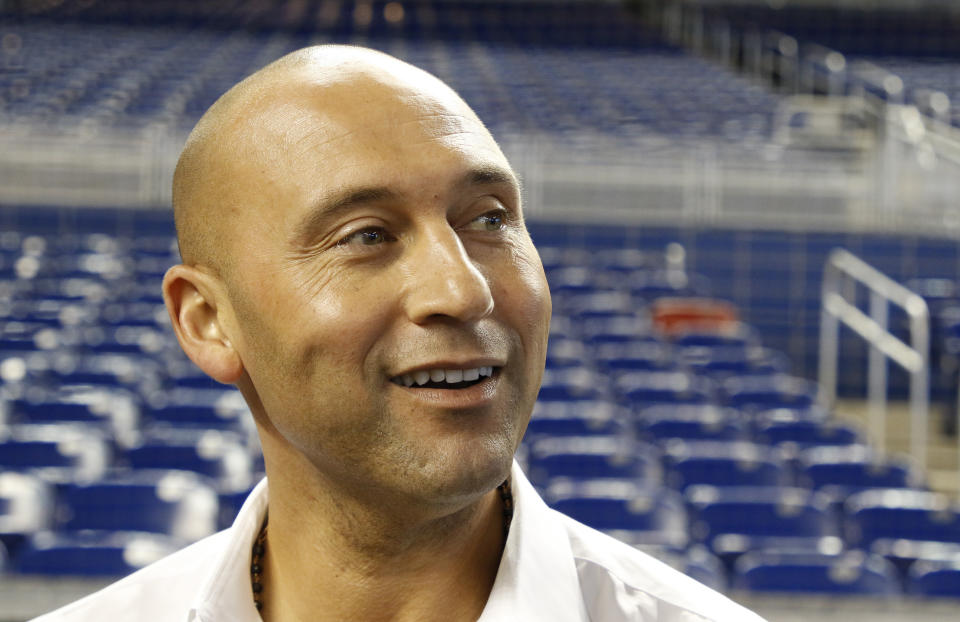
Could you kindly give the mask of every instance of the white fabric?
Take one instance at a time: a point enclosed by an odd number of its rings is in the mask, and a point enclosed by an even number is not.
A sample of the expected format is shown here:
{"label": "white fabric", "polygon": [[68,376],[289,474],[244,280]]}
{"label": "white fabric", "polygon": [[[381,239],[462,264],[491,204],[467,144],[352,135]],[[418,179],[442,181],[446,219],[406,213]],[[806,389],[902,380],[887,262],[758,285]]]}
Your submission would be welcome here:
{"label": "white fabric", "polygon": [[[761,618],[715,592],[649,556],[549,509],[526,479],[519,467],[513,464],[512,479],[515,507],[513,520],[495,583],[479,622],[762,622]],[[96,593],[39,618],[35,622],[91,622],[136,620],[140,622],[260,622],[253,603],[249,577],[250,551],[268,504],[266,479],[254,489],[229,529],[208,537]]]}

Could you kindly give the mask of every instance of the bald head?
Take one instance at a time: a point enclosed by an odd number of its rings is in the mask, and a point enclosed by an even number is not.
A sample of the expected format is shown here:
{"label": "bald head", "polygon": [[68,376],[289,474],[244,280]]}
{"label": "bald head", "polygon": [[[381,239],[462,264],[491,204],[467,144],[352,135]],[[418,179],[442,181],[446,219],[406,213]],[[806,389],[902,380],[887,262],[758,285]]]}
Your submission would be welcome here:
{"label": "bald head", "polygon": [[236,226],[245,213],[273,200],[280,180],[273,174],[279,162],[292,151],[333,140],[349,140],[351,134],[364,125],[364,115],[390,115],[390,106],[416,105],[432,109],[438,120],[447,115],[467,118],[483,127],[481,122],[457,94],[434,76],[386,54],[365,48],[334,45],[306,48],[286,55],[237,84],[215,102],[192,131],[178,161],[173,180],[173,205],[181,256],[185,264],[207,267],[220,274],[229,273],[237,252]]}

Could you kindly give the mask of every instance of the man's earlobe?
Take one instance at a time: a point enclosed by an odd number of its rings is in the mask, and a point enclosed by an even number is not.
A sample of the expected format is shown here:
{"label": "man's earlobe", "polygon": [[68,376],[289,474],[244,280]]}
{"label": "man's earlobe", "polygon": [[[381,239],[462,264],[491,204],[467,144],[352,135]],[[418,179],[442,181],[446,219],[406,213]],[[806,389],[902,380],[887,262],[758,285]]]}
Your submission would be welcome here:
{"label": "man's earlobe", "polygon": [[243,375],[243,366],[240,356],[225,331],[218,313],[218,305],[227,301],[217,301],[218,289],[214,277],[192,266],[178,265],[168,269],[163,281],[163,295],[173,328],[181,347],[191,360],[207,374],[220,383],[234,384]]}

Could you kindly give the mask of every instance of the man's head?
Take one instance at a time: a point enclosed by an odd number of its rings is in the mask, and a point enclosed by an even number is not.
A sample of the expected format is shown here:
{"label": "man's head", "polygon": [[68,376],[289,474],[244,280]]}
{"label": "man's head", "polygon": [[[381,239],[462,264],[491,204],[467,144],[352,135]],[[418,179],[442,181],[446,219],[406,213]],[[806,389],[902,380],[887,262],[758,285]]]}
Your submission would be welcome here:
{"label": "man's head", "polygon": [[329,46],[301,50],[277,61],[234,87],[208,111],[188,140],[174,178],[174,209],[184,265],[170,269],[163,289],[178,337],[186,353],[214,379],[239,385],[256,417],[268,463],[307,464],[319,477],[352,493],[452,502],[473,497],[495,486],[506,474],[535,400],[543,369],[551,304],[541,265],[523,223],[517,179],[492,137],[465,103],[439,79],[391,57],[361,48]]}

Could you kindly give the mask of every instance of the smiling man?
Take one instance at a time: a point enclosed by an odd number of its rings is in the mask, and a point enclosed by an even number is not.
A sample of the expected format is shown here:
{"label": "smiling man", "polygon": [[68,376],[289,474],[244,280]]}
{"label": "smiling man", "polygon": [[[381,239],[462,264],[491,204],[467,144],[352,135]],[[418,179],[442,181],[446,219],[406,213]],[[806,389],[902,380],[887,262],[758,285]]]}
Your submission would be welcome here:
{"label": "smiling man", "polygon": [[451,89],[425,72],[374,50],[326,45],[289,54],[233,88],[208,111],[189,138],[174,176],[174,209],[183,262],[168,271],[162,288],[177,336],[185,352],[211,377],[238,386],[255,415],[268,476],[252,493],[231,527],[51,615],[43,620],[322,621],[704,621],[754,622],[756,616],[657,561],[547,509],[513,460],[534,404],[543,372],[551,305],[542,267],[523,222],[519,184],[503,154],[480,120]]}

